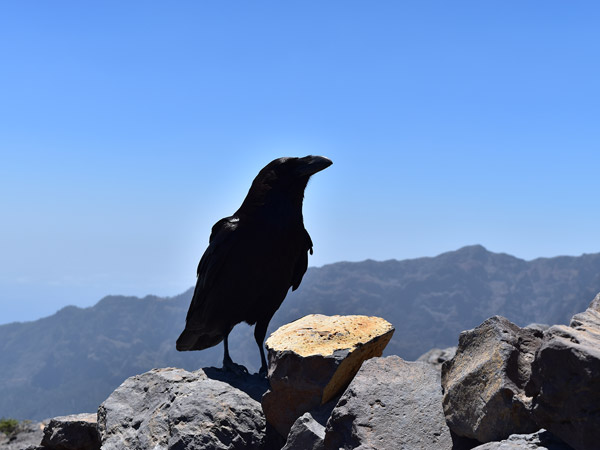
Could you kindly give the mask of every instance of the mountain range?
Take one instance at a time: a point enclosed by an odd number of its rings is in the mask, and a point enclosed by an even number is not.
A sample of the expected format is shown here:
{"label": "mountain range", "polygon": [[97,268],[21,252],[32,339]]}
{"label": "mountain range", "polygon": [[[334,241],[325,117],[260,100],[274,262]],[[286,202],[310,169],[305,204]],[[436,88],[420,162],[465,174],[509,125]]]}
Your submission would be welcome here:
{"label": "mountain range", "polygon": [[[434,347],[455,346],[460,332],[478,325],[490,316],[503,315],[521,327],[533,322],[550,324],[567,323],[573,314],[584,310],[600,288],[600,253],[571,257],[540,258],[527,261],[505,254],[491,252],[476,244],[433,257],[404,260],[341,262],[317,268],[309,268],[299,289],[288,296],[272,320],[268,334],[284,324],[311,313],[334,314],[359,314],[383,317],[395,326],[396,331],[384,355],[396,354],[410,361]],[[39,420],[60,415],[82,412],[94,412],[102,401],[126,378],[153,368],[173,366],[192,370],[207,366],[221,366],[222,345],[200,352],[176,352],[174,342],[184,326],[185,317],[192,293],[190,289],[180,295],[168,298],[108,296],[89,309],[67,306],[51,316],[31,322],[0,325],[0,417]],[[256,372],[259,365],[259,355],[250,326],[239,324],[229,338],[232,359]]]}

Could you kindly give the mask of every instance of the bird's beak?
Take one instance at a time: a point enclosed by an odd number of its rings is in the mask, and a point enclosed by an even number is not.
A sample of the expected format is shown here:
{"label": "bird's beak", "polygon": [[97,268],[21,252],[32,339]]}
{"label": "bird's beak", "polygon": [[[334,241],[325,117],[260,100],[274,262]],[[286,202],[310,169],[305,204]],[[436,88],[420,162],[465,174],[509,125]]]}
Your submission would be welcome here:
{"label": "bird's beak", "polygon": [[323,170],[333,164],[331,160],[325,157],[321,156],[307,156],[299,159],[303,162],[297,169],[298,175],[303,176],[311,176],[318,172]]}

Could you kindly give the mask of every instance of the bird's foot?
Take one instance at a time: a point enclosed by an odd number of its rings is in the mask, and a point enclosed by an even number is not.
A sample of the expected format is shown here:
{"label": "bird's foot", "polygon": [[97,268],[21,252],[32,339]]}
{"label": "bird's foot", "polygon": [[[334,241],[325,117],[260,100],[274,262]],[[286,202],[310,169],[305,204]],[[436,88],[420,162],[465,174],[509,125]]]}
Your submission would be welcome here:
{"label": "bird's foot", "polygon": [[266,378],[267,376],[268,369],[267,368],[264,364],[260,369],[258,373],[259,376]]}
{"label": "bird's foot", "polygon": [[249,373],[246,367],[240,364],[238,364],[234,363],[231,359],[227,360],[223,360],[223,366],[222,370],[226,372],[229,372],[237,376],[247,375]]}

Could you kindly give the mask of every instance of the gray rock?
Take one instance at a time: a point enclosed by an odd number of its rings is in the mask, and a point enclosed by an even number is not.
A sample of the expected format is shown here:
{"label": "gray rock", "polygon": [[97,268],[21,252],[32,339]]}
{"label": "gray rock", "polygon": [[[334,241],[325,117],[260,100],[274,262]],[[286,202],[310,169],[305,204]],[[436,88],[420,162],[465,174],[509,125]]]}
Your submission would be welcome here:
{"label": "gray rock", "polygon": [[310,415],[314,418],[313,419],[324,427],[325,427],[330,417],[332,412],[341,397],[341,393],[328,402],[315,408],[310,411]]}
{"label": "gray rock", "polygon": [[0,450],[20,450],[28,448],[37,448],[40,444],[43,434],[43,430],[49,421],[47,421],[39,422],[23,421],[19,423],[18,428],[15,433],[10,436],[5,435],[4,433],[0,432]]}
{"label": "gray rock", "polygon": [[[283,436],[287,436],[292,426],[299,416],[316,408],[320,405],[324,387],[328,382],[342,360],[346,357],[347,353],[338,352],[338,356],[334,355],[323,358],[312,358],[307,361],[301,357],[291,354],[279,363],[271,383],[271,390],[267,391],[262,400],[262,408],[269,423]],[[311,371],[306,370],[308,367]]]}
{"label": "gray rock", "polygon": [[290,431],[285,445],[281,450],[322,450],[324,447],[325,427],[315,420],[310,413],[305,413],[295,421]]}
{"label": "gray rock", "polygon": [[505,440],[487,443],[473,448],[472,450],[574,450],[547,430],[542,429],[537,432],[530,434],[511,435]]}
{"label": "gray rock", "polygon": [[385,449],[440,450],[452,449],[452,439],[445,421],[441,403],[442,397],[439,372],[427,363],[419,362],[407,362],[396,356],[392,356],[385,358],[374,358],[365,362],[347,389],[341,397],[331,415],[326,428],[325,449],[353,448],[387,450]]}
{"label": "gray rock", "polygon": [[539,331],[543,333],[544,332],[551,327],[548,324],[532,323],[523,328],[526,328]]}
{"label": "gray rock", "polygon": [[585,450],[598,449],[600,445],[600,364],[600,293],[592,302],[586,312],[573,316],[570,326],[556,325],[546,331],[542,345],[533,364],[531,382],[528,388],[529,395],[535,395],[533,413],[539,424],[559,437],[577,450]]}
{"label": "gray rock", "polygon": [[441,370],[441,367],[444,362],[453,358],[456,353],[457,347],[449,347],[445,349],[434,348],[430,350],[418,358],[417,361],[425,362],[432,365],[439,370]]}
{"label": "gray rock", "polygon": [[146,449],[243,449],[264,447],[266,422],[258,402],[245,393],[223,382],[211,379],[201,370],[190,372],[181,369],[168,368],[153,370],[127,379],[100,407],[98,413],[98,426],[101,436],[103,450]]}
{"label": "gray rock", "polygon": [[533,432],[540,428],[532,419],[530,409],[532,400],[525,395],[525,387],[529,380],[531,371],[531,363],[541,343],[542,333],[537,330],[520,328],[503,317],[494,316],[473,330],[464,331],[460,335],[457,353],[453,359],[444,363],[442,367],[442,386],[444,390],[443,406],[447,422],[451,430],[459,436],[475,439],[482,443],[504,439],[512,434]]}
{"label": "gray rock", "polygon": [[97,413],[85,413],[53,418],[44,429],[44,435],[41,444],[44,448],[60,450],[100,450],[100,437],[97,428]]}

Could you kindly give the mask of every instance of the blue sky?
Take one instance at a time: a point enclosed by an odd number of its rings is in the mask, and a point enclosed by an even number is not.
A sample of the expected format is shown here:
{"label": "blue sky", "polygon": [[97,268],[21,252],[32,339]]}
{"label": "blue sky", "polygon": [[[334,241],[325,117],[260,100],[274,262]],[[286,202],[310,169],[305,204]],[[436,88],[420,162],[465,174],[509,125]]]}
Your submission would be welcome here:
{"label": "blue sky", "polygon": [[305,195],[305,223],[316,246],[309,264],[317,266],[342,260],[400,259],[434,255],[474,243],[524,258],[600,252],[598,193],[600,158],[600,6],[595,2],[533,1],[430,1],[142,2],[12,2],[0,4],[0,209],[0,323],[40,318],[68,304],[90,306],[106,294],[176,295],[194,284],[196,263],[206,247],[211,224],[236,210],[258,170],[273,158],[286,155],[324,154],[335,164],[313,178]]}

